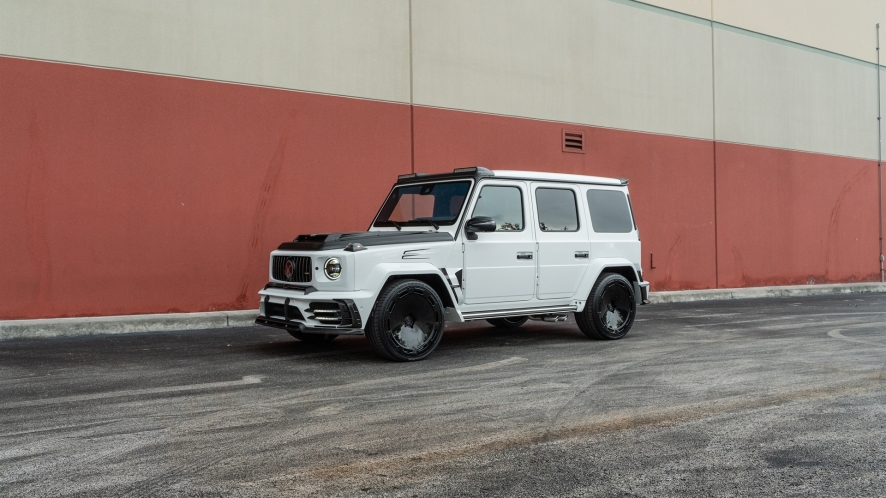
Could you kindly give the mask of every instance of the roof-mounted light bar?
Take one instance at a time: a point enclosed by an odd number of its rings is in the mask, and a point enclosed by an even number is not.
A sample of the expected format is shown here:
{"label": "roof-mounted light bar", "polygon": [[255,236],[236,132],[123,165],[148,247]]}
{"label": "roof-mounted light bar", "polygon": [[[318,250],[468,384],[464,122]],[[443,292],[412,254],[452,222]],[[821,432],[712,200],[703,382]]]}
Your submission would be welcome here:
{"label": "roof-mounted light bar", "polygon": [[618,178],[622,186],[627,186],[628,184],[629,183],[627,178]]}
{"label": "roof-mounted light bar", "polygon": [[473,167],[455,168],[452,173],[481,173],[485,175],[494,176],[494,173],[490,170],[486,168],[478,166]]}
{"label": "roof-mounted light bar", "polygon": [[410,173],[412,174],[408,174],[398,175],[398,181],[406,179],[414,178],[428,175],[425,173]]}

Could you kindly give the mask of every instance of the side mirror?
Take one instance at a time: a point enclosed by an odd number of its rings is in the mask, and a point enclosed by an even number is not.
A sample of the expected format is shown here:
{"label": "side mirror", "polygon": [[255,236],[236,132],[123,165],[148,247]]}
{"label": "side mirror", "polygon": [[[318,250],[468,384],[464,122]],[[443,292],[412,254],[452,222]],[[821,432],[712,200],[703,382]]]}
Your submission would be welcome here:
{"label": "side mirror", "polygon": [[465,230],[466,235],[469,240],[478,240],[477,232],[494,232],[497,228],[497,224],[493,218],[484,216],[480,216],[469,219],[466,223]]}

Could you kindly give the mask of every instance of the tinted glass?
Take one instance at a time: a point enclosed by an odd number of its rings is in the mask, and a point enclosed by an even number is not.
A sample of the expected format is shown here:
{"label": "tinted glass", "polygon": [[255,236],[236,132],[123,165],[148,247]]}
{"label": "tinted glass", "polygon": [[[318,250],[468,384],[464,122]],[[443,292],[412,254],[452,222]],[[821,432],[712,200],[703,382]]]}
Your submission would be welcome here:
{"label": "tinted glass", "polygon": [[588,204],[594,231],[598,233],[627,233],[632,231],[634,226],[631,212],[626,195],[622,191],[590,189],[587,193]]}
{"label": "tinted glass", "polygon": [[375,226],[392,226],[394,221],[400,225],[430,225],[429,221],[442,225],[451,225],[456,221],[466,197],[470,187],[470,182],[462,181],[396,187],[386,201],[381,210]]}
{"label": "tinted glass", "polygon": [[522,231],[524,227],[522,197],[520,189],[516,187],[504,186],[493,186],[489,185],[482,188],[473,212],[472,217],[481,216],[487,216],[493,218],[496,222],[497,231]]}
{"label": "tinted glass", "polygon": [[577,202],[573,190],[548,188],[538,188],[535,193],[541,231],[574,231],[578,230]]}

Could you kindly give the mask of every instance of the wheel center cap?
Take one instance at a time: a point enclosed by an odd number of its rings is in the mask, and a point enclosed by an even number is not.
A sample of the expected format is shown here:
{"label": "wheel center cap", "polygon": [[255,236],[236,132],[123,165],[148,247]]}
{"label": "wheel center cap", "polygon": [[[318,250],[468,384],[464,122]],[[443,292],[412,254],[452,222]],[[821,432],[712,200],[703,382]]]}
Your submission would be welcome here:
{"label": "wheel center cap", "polygon": [[404,325],[407,327],[413,327],[414,323],[414,318],[410,315],[404,319]]}

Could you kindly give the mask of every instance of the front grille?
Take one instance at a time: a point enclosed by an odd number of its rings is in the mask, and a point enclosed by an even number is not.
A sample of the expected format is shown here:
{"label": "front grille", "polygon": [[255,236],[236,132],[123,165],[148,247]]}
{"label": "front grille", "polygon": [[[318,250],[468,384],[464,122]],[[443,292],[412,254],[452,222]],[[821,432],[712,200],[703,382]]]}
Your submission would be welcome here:
{"label": "front grille", "polygon": [[[312,282],[312,263],[310,257],[300,256],[274,256],[272,262],[272,275],[273,279],[287,282]],[[292,262],[291,274],[287,277],[287,262]]]}

